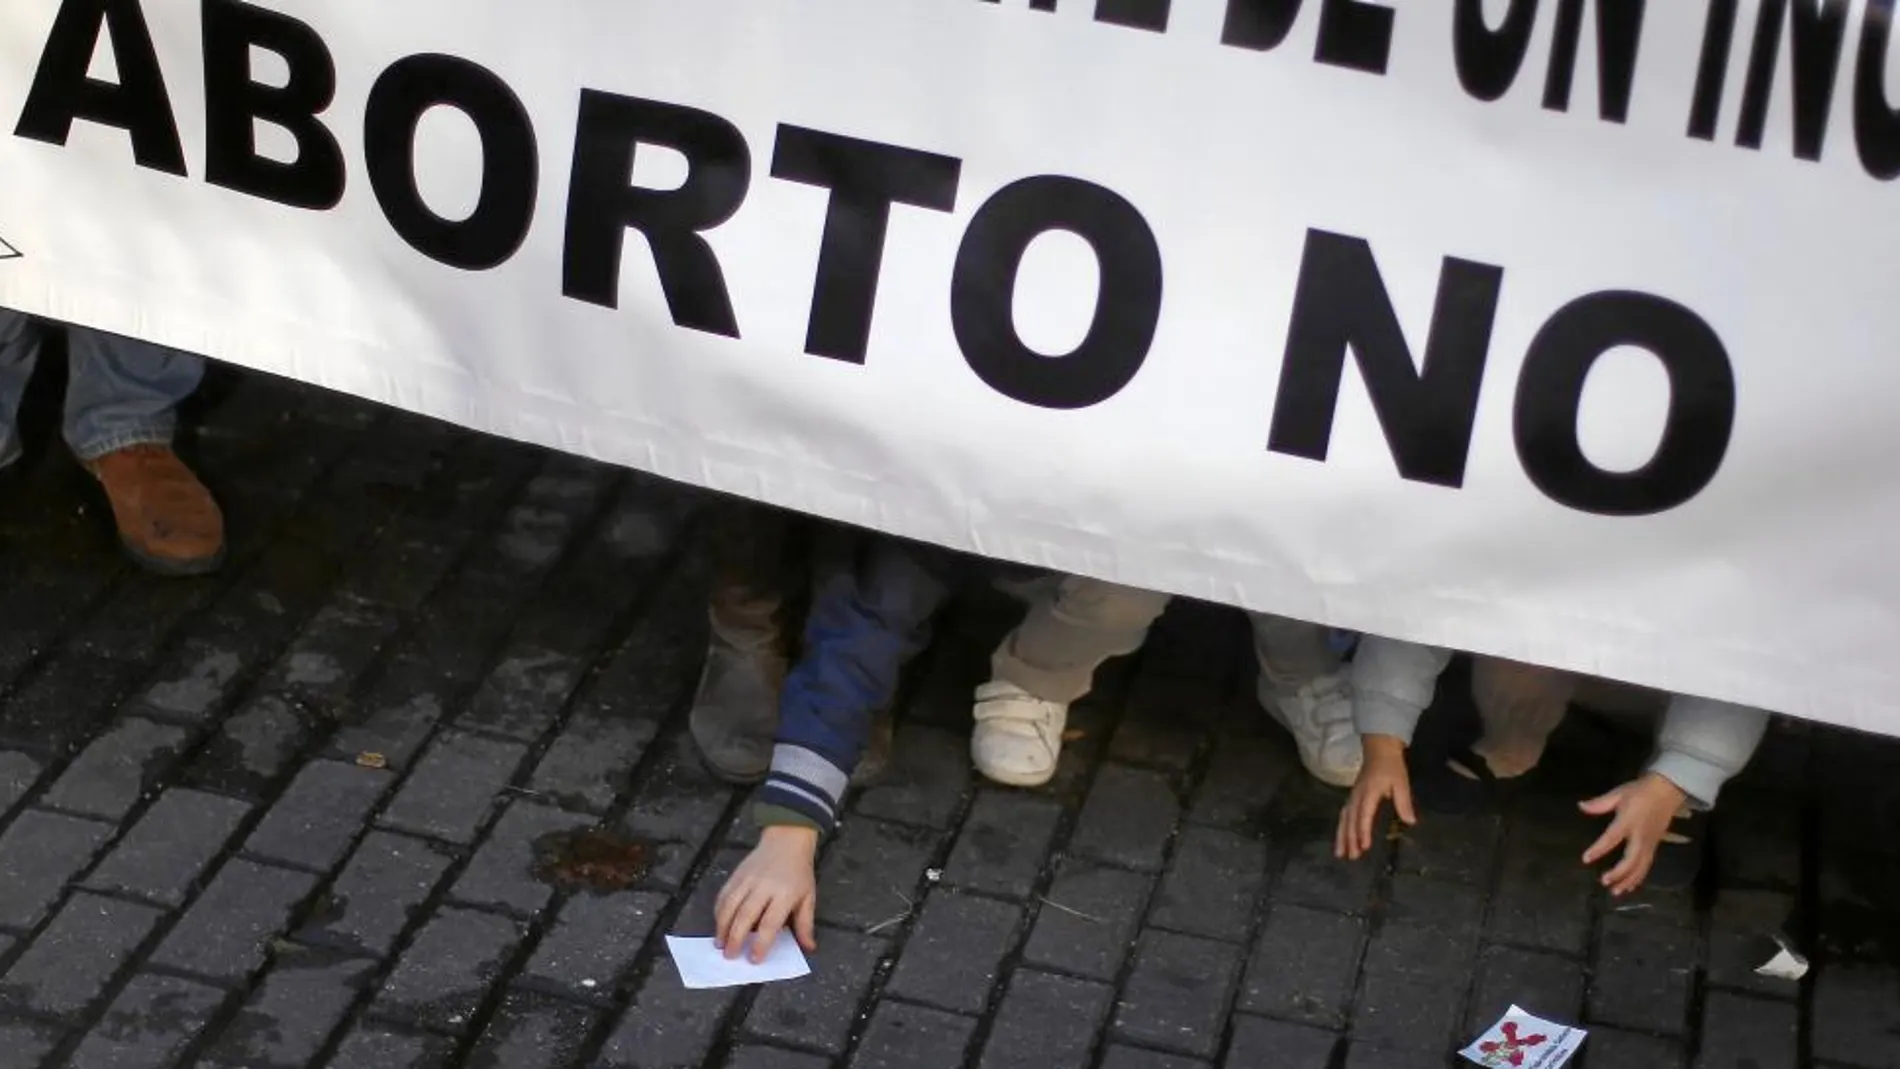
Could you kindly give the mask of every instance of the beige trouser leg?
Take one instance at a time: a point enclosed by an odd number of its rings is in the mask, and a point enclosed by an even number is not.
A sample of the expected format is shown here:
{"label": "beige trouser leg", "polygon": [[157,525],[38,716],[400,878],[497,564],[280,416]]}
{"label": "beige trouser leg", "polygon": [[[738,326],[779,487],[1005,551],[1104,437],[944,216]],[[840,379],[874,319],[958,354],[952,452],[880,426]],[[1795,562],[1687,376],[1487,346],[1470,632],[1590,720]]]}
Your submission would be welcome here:
{"label": "beige trouser leg", "polygon": [[1473,667],[1473,697],[1483,724],[1483,735],[1472,748],[1499,778],[1521,776],[1537,766],[1551,735],[1560,724],[1582,680],[1572,673],[1489,657],[1475,657]]}
{"label": "beige trouser leg", "polygon": [[1022,623],[999,645],[992,658],[993,679],[1012,683],[1042,700],[1068,703],[1077,700],[1090,691],[1095,670],[1110,657],[1132,653],[1143,645],[1149,628],[1167,606],[1170,596],[1080,577],[1064,578],[1057,588],[1033,600]]}
{"label": "beige trouser leg", "polygon": [[1274,692],[1293,690],[1342,668],[1342,658],[1328,643],[1329,631],[1321,625],[1265,613],[1250,613],[1249,617],[1252,627],[1256,660],[1260,669],[1258,686],[1261,702],[1271,707]]}
{"label": "beige trouser leg", "polygon": [[1574,704],[1602,713],[1631,717],[1656,717],[1662,715],[1670,700],[1670,695],[1651,689],[1595,677],[1582,677],[1573,700]]}

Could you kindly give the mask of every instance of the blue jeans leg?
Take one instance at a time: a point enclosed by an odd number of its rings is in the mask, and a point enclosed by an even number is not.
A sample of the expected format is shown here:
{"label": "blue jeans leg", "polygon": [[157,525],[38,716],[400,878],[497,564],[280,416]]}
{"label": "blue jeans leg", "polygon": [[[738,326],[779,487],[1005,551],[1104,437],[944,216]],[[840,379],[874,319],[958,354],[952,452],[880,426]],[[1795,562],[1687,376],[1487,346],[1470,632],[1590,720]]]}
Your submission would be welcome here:
{"label": "blue jeans leg", "polygon": [[41,333],[38,324],[25,314],[0,308],[0,467],[5,467],[19,458],[21,447],[17,431],[17,415],[36,363]]}
{"label": "blue jeans leg", "polygon": [[70,372],[65,405],[64,437],[78,459],[85,463],[133,445],[170,443],[176,428],[176,407],[196,390],[206,369],[203,358],[139,340],[76,327],[69,331]]}

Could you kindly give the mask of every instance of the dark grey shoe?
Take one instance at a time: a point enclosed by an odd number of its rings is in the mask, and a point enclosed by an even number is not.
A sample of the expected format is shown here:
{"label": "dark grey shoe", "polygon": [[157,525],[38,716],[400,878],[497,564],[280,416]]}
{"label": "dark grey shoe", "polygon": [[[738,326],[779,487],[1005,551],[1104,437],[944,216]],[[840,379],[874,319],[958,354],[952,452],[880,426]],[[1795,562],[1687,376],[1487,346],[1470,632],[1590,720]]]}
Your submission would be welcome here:
{"label": "dark grey shoe", "polygon": [[762,782],[769,769],[778,720],[778,701],[787,666],[786,658],[768,643],[754,649],[738,648],[715,637],[709,649],[689,719],[689,732],[707,766],[721,779],[741,786]]}

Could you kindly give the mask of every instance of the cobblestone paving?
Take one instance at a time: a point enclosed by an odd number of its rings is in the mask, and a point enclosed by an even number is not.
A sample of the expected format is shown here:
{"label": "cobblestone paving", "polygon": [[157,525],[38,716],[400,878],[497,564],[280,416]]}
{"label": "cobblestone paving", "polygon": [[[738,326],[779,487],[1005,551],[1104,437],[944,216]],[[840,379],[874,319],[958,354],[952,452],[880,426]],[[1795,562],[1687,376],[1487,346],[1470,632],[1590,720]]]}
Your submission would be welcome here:
{"label": "cobblestone paving", "polygon": [[[1328,856],[1338,797],[1302,776],[1287,741],[1252,705],[1242,628],[1223,610],[1174,610],[1144,653],[1106,669],[1050,790],[1013,792],[976,784],[967,765],[968,698],[1010,607],[977,595],[947,623],[902,701],[894,771],[856,797],[822,864],[821,948],[810,980],[749,991],[686,992],[660,949],[664,932],[705,932],[713,893],[748,841],[743,794],[713,782],[691,756],[682,722],[704,638],[694,496],[655,480],[496,441],[280,382],[225,375],[187,444],[225,500],[235,541],[230,567],[209,581],[156,581],[120,563],[101,507],[72,463],[46,446],[0,489],[0,688],[0,1067],[571,1067],[1183,1069],[1437,1066],[1510,1003],[1590,1027],[1587,1067],[1897,1067],[1900,1053],[1900,747],[1784,726],[1722,806],[1694,889],[1609,904],[1575,859],[1594,831],[1570,806],[1641,757],[1637,742],[1587,724],[1565,733],[1542,781],[1497,816],[1431,817],[1355,867]],[[535,847],[551,834],[599,826],[651,843],[649,866],[633,888],[603,895],[537,879]],[[1800,986],[1758,978],[1758,937],[1786,921],[1818,966]],[[1440,718],[1456,716],[1460,684],[1448,676]]]}

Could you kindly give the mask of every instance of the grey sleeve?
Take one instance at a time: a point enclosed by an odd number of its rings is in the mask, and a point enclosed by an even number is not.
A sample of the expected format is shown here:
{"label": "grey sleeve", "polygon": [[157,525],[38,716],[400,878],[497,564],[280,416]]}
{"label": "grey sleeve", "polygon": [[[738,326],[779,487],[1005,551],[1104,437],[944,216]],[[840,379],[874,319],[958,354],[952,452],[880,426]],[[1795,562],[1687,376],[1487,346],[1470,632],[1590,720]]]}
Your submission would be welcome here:
{"label": "grey sleeve", "polygon": [[1770,719],[1769,712],[1707,699],[1677,695],[1672,699],[1660,726],[1656,754],[1648,770],[1669,779],[1703,808],[1713,808],[1723,785],[1746,766],[1762,739]]}
{"label": "grey sleeve", "polygon": [[1355,729],[1362,735],[1375,734],[1396,736],[1409,745],[1419,719],[1434,697],[1437,679],[1448,664],[1452,653],[1447,650],[1368,635],[1361,640],[1350,668]]}

